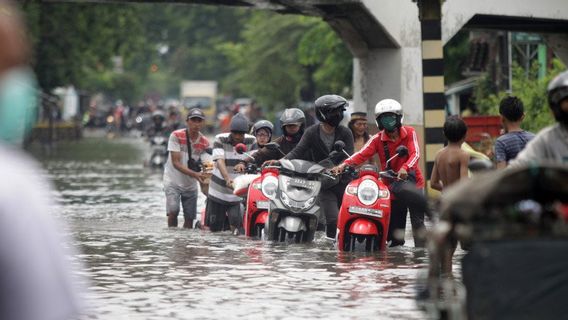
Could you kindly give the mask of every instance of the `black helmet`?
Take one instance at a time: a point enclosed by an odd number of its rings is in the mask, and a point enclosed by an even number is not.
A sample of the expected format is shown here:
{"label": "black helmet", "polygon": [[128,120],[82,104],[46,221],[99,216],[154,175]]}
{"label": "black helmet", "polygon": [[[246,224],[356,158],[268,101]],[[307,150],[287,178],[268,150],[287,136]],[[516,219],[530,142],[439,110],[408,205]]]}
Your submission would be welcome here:
{"label": "black helmet", "polygon": [[270,121],[266,120],[258,120],[253,126],[251,131],[253,135],[256,135],[256,132],[261,129],[268,129],[271,138],[274,127],[274,126]]}
{"label": "black helmet", "polygon": [[562,111],[560,104],[564,99],[568,98],[568,71],[564,71],[555,77],[548,85],[547,91],[548,95],[548,99],[549,105],[553,112],[554,116],[556,120],[562,123],[568,122],[568,114]]}
{"label": "black helmet", "polygon": [[305,115],[303,111],[297,108],[289,108],[284,110],[284,111],[280,117],[281,127],[284,131],[284,126],[292,124],[296,124],[302,126],[300,127],[305,126],[306,118],[305,120]]}
{"label": "black helmet", "polygon": [[230,131],[239,132],[248,132],[249,128],[249,122],[247,118],[243,115],[239,113],[236,113],[232,118],[230,124]]}
{"label": "black helmet", "polygon": [[[348,103],[346,99],[338,95],[325,95],[318,98],[315,102],[315,109],[316,117],[320,122],[324,122],[329,124],[336,127],[343,118],[343,111],[346,110]],[[332,120],[329,116],[333,113],[337,113],[337,111],[341,111],[339,116],[334,117]]]}

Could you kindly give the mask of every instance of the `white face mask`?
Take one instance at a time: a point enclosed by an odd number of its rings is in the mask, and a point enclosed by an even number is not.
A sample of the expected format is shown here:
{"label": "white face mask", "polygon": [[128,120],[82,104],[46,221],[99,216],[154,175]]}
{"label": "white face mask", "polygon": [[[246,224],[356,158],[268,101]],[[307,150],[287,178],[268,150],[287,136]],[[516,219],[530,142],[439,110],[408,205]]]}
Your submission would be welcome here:
{"label": "white face mask", "polygon": [[32,71],[27,68],[14,68],[3,74],[0,78],[0,140],[15,145],[21,145],[26,134],[32,129],[37,117],[37,93],[35,77]]}

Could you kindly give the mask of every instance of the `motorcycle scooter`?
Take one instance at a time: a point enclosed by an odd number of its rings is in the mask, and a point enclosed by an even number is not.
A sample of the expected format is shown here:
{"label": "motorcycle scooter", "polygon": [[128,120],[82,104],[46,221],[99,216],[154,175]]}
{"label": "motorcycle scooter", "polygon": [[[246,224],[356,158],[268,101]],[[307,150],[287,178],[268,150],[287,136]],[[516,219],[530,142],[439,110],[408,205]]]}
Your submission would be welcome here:
{"label": "motorcycle scooter", "polygon": [[303,243],[313,241],[318,224],[323,215],[317,198],[321,190],[331,186],[340,180],[328,173],[326,166],[331,166],[343,160],[344,156],[340,152],[345,145],[342,141],[338,141],[334,144],[333,151],[328,158],[317,164],[312,162],[298,159],[291,160],[283,159],[279,161],[279,165],[266,167],[278,170],[278,174],[269,171],[262,179],[261,190],[270,201],[268,218],[265,224],[263,239],[281,242],[291,240],[297,243]]}
{"label": "motorcycle scooter", "polygon": [[168,155],[167,146],[168,140],[166,136],[162,134],[157,134],[157,135],[150,137],[150,143],[152,152],[150,157],[149,164],[152,168],[163,168],[166,163]]}
{"label": "motorcycle scooter", "polygon": [[[371,252],[385,249],[389,227],[391,210],[391,194],[385,181],[393,181],[397,179],[397,174],[391,169],[379,172],[376,166],[367,164],[357,170],[347,166],[343,174],[347,174],[355,178],[346,188],[341,207],[338,215],[336,239],[335,243],[338,250],[343,251],[362,251]],[[408,149],[404,146],[399,146],[394,156],[387,160],[387,169],[389,162],[397,157],[403,157],[408,155]]]}
{"label": "motorcycle scooter", "polygon": [[[265,178],[272,182],[278,175],[278,169],[273,167],[266,167],[259,168],[253,163],[248,163],[245,169],[246,174],[236,178],[234,182],[234,194],[240,196],[244,199],[245,209],[243,217],[243,227],[246,236],[260,239],[268,217],[268,211],[270,203],[268,197],[264,194],[272,191],[265,188],[263,193],[262,185]],[[246,146],[243,144],[237,144],[234,149],[240,154],[244,154],[252,158],[252,156],[246,152]],[[274,143],[269,143],[264,147],[274,149],[278,149],[278,144]]]}

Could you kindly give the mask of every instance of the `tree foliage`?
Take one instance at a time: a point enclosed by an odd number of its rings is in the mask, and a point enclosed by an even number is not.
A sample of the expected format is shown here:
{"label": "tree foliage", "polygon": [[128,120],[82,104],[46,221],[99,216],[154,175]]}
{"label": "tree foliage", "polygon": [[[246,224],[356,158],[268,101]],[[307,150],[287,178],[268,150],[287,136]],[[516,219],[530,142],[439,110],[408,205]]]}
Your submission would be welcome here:
{"label": "tree foliage", "polygon": [[[254,97],[269,106],[290,105],[302,100],[312,100],[317,94],[331,92],[348,94],[351,80],[352,58],[342,42],[326,23],[319,19],[300,16],[286,16],[263,11],[254,11],[217,6],[166,4],[107,4],[46,2],[38,0],[27,0],[22,3],[35,49],[34,65],[41,87],[46,90],[71,84],[87,92],[104,92],[110,97],[124,99],[132,103],[146,95],[178,97],[180,80],[187,79],[220,81],[224,93]],[[122,57],[122,72],[113,61],[115,57]]]}
{"label": "tree foliage", "polygon": [[[513,68],[512,94],[520,98],[524,105],[525,109],[525,120],[522,124],[523,128],[532,132],[537,132],[541,129],[555,122],[555,121],[549,109],[547,99],[547,85],[555,76],[567,68],[559,59],[553,59],[551,68],[545,77],[538,79],[539,64],[534,63],[528,73],[521,67],[516,64]],[[496,94],[491,94],[488,88],[486,79],[480,81],[481,82],[476,93],[476,103],[481,113],[488,114],[499,114],[499,101],[510,93],[502,91]]]}
{"label": "tree foliage", "polygon": [[351,83],[352,58],[345,46],[327,24],[319,19],[300,16],[285,16],[264,12],[256,12],[248,22],[242,33],[242,43],[228,43],[220,47],[229,58],[233,69],[231,74],[225,81],[226,87],[254,96],[264,105],[275,107],[296,104],[299,100],[312,101],[319,94],[331,92],[346,94]]}

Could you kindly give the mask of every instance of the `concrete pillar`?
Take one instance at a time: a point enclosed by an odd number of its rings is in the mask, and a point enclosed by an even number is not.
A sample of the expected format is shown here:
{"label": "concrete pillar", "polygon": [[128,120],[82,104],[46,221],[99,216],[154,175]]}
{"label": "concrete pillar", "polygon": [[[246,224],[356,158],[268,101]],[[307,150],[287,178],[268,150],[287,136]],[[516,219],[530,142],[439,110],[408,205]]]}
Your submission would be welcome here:
{"label": "concrete pillar", "polygon": [[429,180],[432,170],[436,153],[444,146],[445,139],[442,130],[446,114],[445,109],[446,101],[444,93],[444,65],[443,46],[441,30],[441,7],[440,0],[419,0],[418,2],[421,27],[422,53],[423,87],[425,142],[426,179]]}

